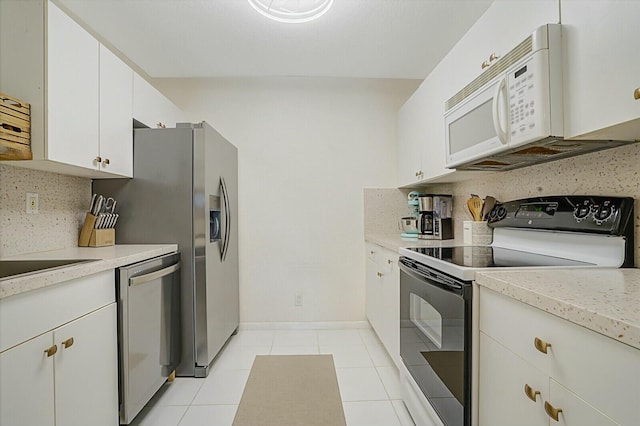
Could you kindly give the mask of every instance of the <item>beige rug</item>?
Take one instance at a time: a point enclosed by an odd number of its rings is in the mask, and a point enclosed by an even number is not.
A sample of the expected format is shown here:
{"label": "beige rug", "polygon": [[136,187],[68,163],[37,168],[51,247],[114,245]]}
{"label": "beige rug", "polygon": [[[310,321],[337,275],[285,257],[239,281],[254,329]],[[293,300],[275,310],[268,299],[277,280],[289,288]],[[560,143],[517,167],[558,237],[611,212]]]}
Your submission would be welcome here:
{"label": "beige rug", "polygon": [[268,355],[266,356],[256,356],[232,426],[345,426],[346,424],[332,355]]}

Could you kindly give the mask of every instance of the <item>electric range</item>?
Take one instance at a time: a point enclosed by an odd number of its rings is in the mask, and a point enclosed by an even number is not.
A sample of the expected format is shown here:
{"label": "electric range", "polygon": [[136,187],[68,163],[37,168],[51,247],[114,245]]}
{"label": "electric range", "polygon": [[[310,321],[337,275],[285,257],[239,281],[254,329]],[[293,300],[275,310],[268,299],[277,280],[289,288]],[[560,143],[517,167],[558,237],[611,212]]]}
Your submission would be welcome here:
{"label": "electric range", "polygon": [[633,267],[634,257],[634,202],[632,198],[569,195],[531,198],[497,204],[489,214],[488,225],[494,229],[492,245],[485,246],[414,247],[400,248],[400,351],[404,367],[402,377],[405,404],[418,424],[435,424],[432,420],[437,417],[444,426],[471,426],[471,354],[472,282],[479,271],[509,269]]}

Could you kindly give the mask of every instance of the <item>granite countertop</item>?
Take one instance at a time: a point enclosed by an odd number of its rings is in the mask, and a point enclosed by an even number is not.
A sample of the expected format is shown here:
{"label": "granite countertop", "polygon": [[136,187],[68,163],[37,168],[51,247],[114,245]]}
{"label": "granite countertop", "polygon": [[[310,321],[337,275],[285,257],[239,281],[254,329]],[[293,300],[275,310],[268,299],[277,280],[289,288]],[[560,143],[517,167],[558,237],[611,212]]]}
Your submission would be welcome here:
{"label": "granite countertop", "polygon": [[399,251],[399,248],[404,247],[443,247],[460,245],[464,245],[460,239],[444,240],[426,240],[415,238],[403,238],[398,234],[365,233],[365,240],[372,243],[373,243],[394,251]]}
{"label": "granite countertop", "polygon": [[119,245],[97,248],[77,247],[26,254],[4,258],[1,260],[41,260],[54,259],[58,260],[71,259],[98,259],[93,262],[80,263],[45,271],[27,274],[11,278],[0,279],[0,299],[25,292],[45,287],[88,275],[130,264],[177,251],[177,244],[155,244],[153,245]]}
{"label": "granite countertop", "polygon": [[586,269],[558,269],[548,270],[479,272],[475,275],[477,284],[508,296],[634,347],[640,349],[640,269],[631,268],[613,269]]}

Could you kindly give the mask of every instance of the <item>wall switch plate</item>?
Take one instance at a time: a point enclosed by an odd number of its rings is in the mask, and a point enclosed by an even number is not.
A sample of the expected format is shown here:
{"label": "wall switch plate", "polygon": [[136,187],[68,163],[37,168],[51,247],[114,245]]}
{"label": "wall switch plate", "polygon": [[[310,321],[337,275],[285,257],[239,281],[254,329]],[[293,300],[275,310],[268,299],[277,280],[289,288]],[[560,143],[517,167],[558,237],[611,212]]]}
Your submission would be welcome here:
{"label": "wall switch plate", "polygon": [[26,193],[26,213],[29,214],[37,214],[39,213],[39,209],[38,194],[36,193]]}
{"label": "wall switch plate", "polygon": [[294,300],[295,306],[300,307],[298,306],[303,306],[303,297],[301,293],[295,293],[295,297]]}

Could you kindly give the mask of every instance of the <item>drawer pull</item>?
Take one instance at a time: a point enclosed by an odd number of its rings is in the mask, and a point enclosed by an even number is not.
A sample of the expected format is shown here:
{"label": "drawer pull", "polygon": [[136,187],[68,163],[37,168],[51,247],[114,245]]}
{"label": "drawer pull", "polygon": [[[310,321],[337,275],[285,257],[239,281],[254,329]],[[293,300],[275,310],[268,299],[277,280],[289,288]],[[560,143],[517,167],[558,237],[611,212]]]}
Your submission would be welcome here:
{"label": "drawer pull", "polygon": [[393,262],[391,259],[388,259],[388,263],[390,266]]}
{"label": "drawer pull", "polygon": [[484,61],[481,66],[481,69],[484,69],[490,66],[490,64],[486,61]]}
{"label": "drawer pull", "polygon": [[63,345],[65,349],[71,347],[74,343],[74,338],[72,337],[62,342],[62,346]]}
{"label": "drawer pull", "polygon": [[378,272],[377,271],[377,275],[380,279],[381,278],[384,276],[382,273]]}
{"label": "drawer pull", "polygon": [[101,163],[102,161],[102,157],[98,156],[96,157],[95,157],[94,161],[98,163]]}
{"label": "drawer pull", "polygon": [[551,344],[540,339],[536,337],[534,340],[534,345],[537,350],[542,353],[546,354],[548,353],[548,349],[552,346]]}
{"label": "drawer pull", "polygon": [[57,352],[57,345],[54,345],[44,351],[47,355],[47,357],[50,357],[56,354]]}
{"label": "drawer pull", "polygon": [[372,255],[376,253],[375,250],[370,250],[370,254],[372,254]]}
{"label": "drawer pull", "polygon": [[110,164],[110,160],[107,158],[106,158],[101,162],[105,165],[106,165]]}
{"label": "drawer pull", "polygon": [[496,53],[492,53],[489,58],[489,61],[492,62],[495,60],[497,60],[500,56],[499,57]]}
{"label": "drawer pull", "polygon": [[636,88],[634,92],[634,99],[636,100],[640,100],[640,88]]}
{"label": "drawer pull", "polygon": [[559,420],[558,414],[562,412],[563,411],[562,409],[553,407],[552,405],[545,401],[544,407],[546,412],[549,417],[556,421],[560,421]]}
{"label": "drawer pull", "polygon": [[524,391],[527,397],[533,401],[536,402],[537,398],[537,395],[540,395],[540,391],[535,390],[532,388],[527,384],[525,384],[524,389]]}

